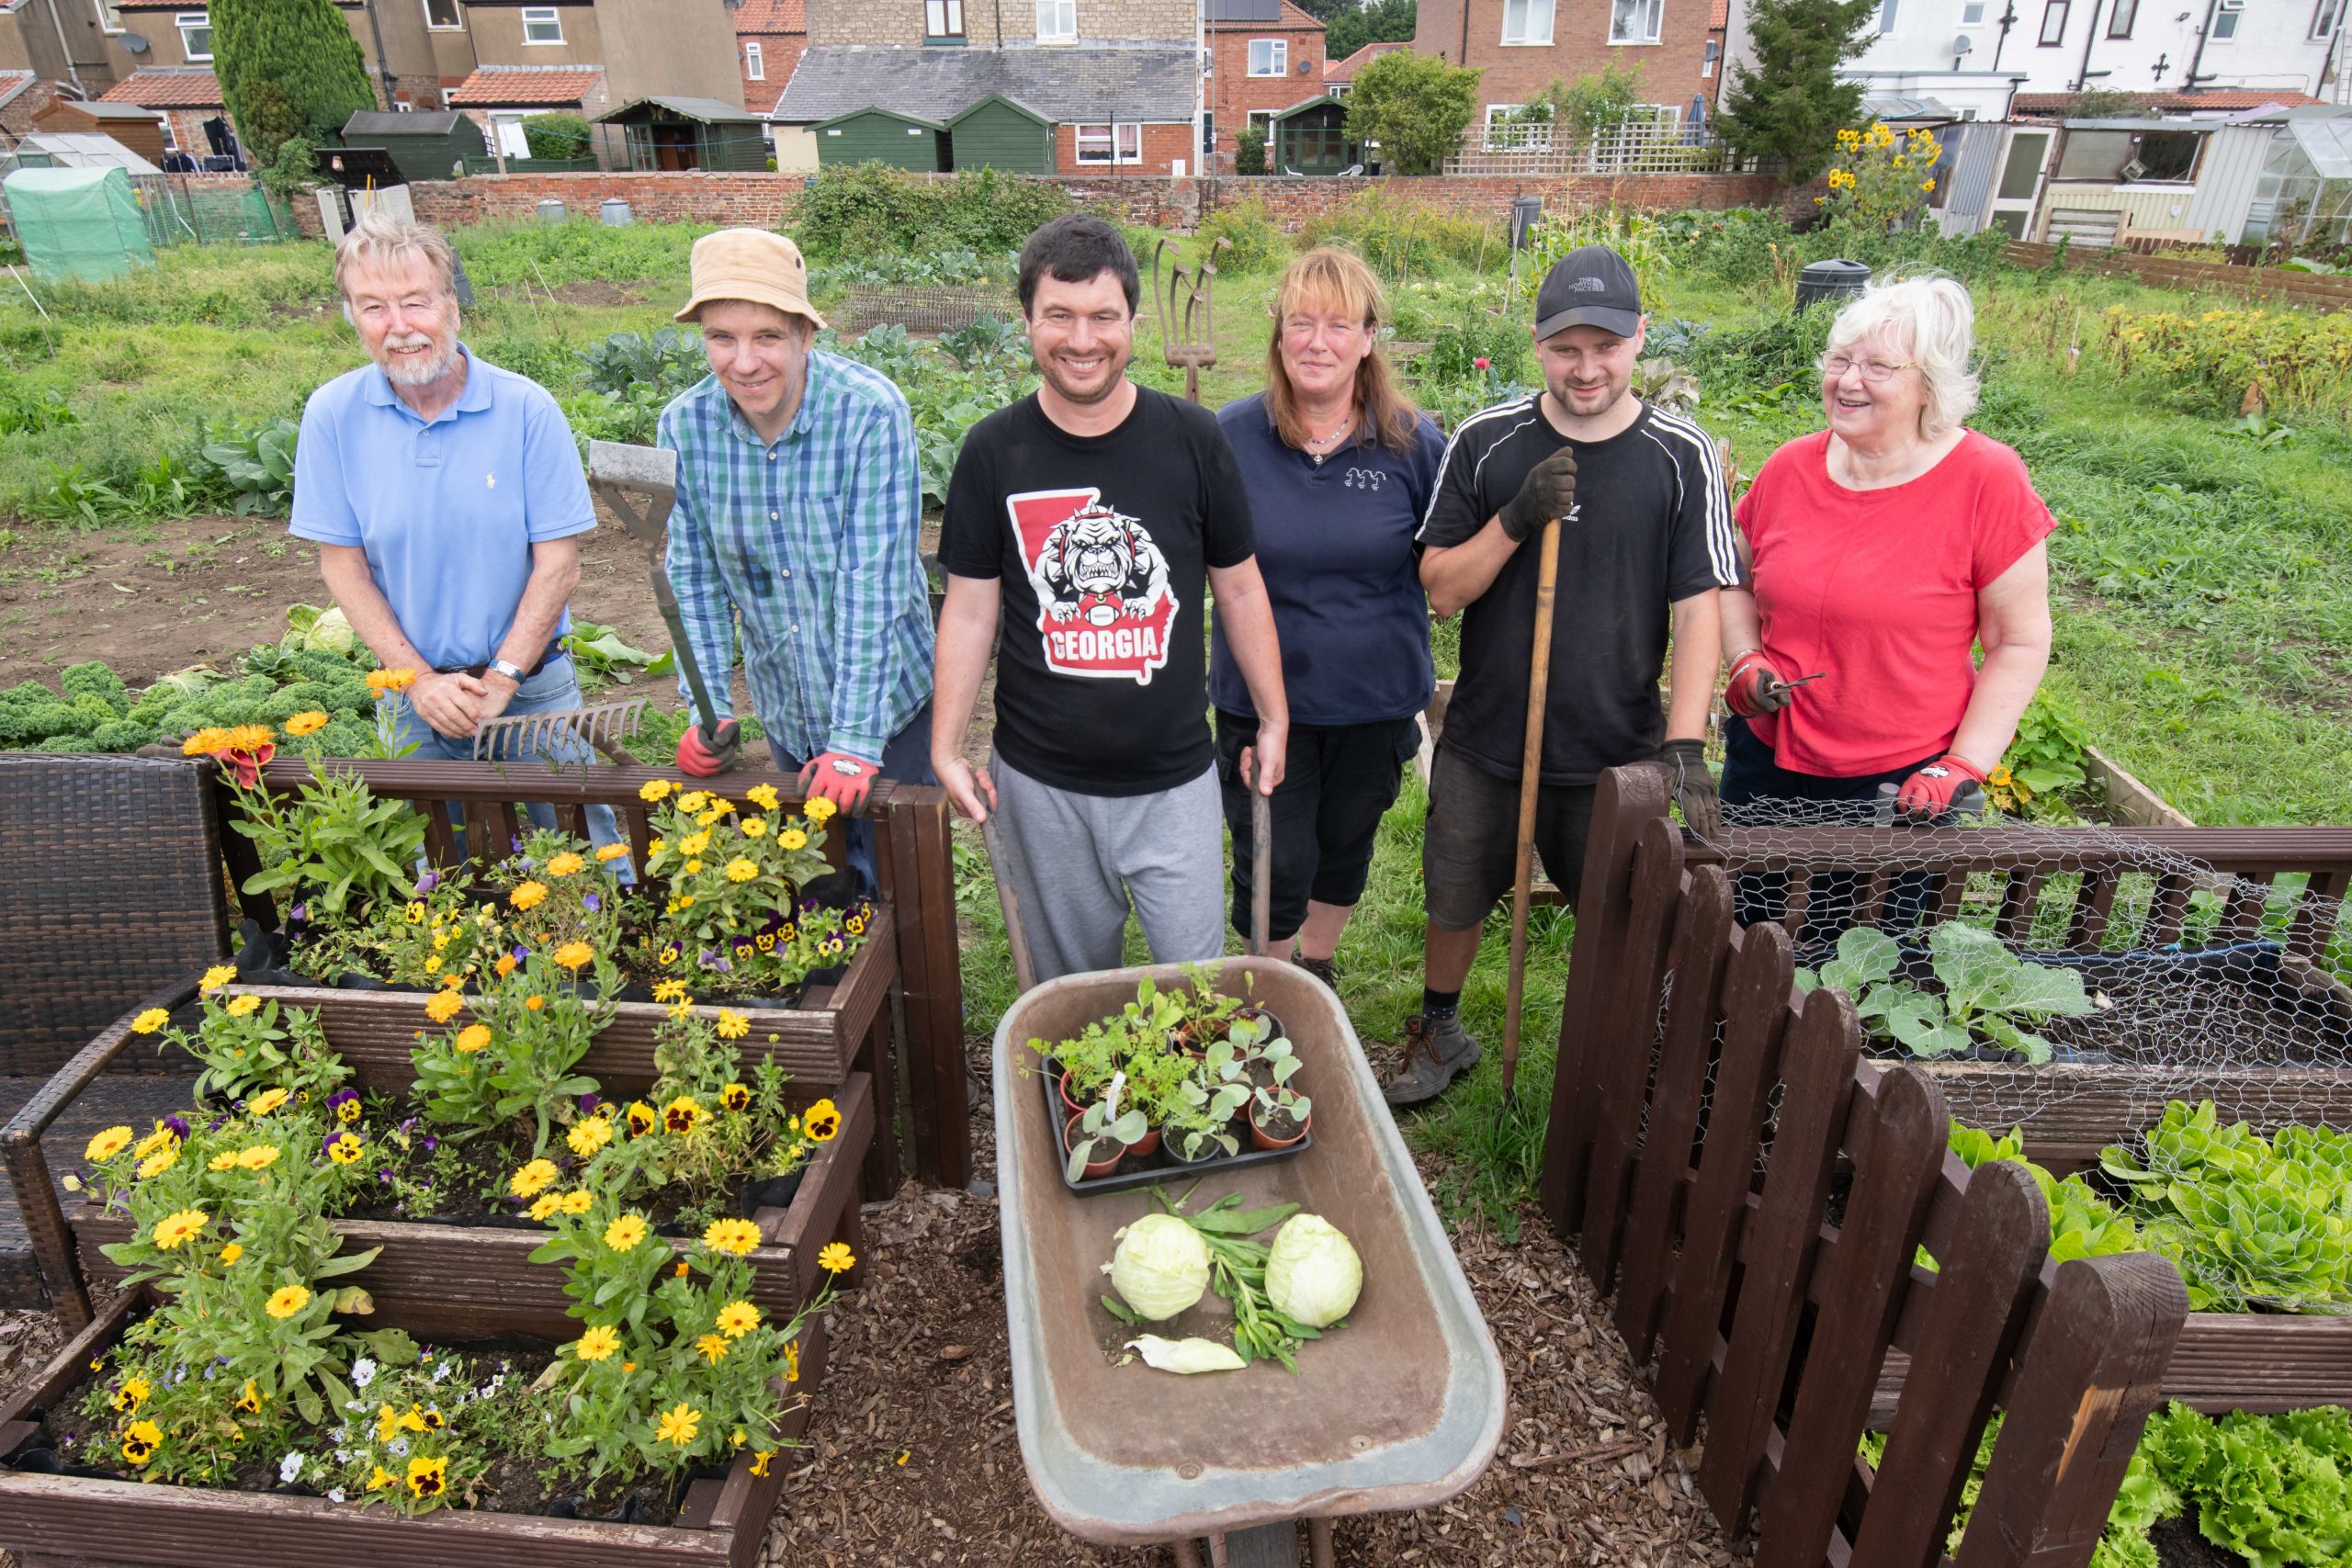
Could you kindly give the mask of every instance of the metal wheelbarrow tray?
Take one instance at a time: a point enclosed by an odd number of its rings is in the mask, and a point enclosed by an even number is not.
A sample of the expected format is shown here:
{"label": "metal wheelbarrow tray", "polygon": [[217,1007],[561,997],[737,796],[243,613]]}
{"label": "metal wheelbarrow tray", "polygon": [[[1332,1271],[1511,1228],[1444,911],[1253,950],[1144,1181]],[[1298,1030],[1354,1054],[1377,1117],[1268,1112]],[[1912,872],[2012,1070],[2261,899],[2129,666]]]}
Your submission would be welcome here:
{"label": "metal wheelbarrow tray", "polygon": [[[1296,1377],[1273,1363],[1185,1378],[1114,1360],[1116,1347],[1137,1333],[1103,1310],[1114,1232],[1152,1209],[1148,1190],[1081,1199],[1063,1187],[1058,1139],[1034,1084],[1033,1037],[1055,1042],[1118,1010],[1146,975],[1165,988],[1184,983],[1172,964],[1067,976],[1040,985],[1009,1009],[995,1035],[994,1088],[1002,1244],[1018,1432],[1032,1485],[1054,1521],[1075,1535],[1107,1545],[1160,1542],[1288,1520],[1428,1507],[1458,1494],[1483,1473],[1499,1442],[1507,1402],[1506,1378],[1487,1326],[1336,996],[1296,967],[1272,959],[1227,959],[1218,989],[1236,994],[1249,976],[1255,998],[1284,1018],[1314,1103],[1315,1146],[1296,1159],[1213,1173],[1198,1185],[1190,1210],[1238,1190],[1250,1206],[1294,1201],[1345,1231],[1364,1262],[1365,1286],[1347,1327],[1304,1347]],[[1148,1326],[1168,1337],[1214,1334],[1229,1317],[1214,1293],[1170,1323]],[[1166,1191],[1181,1197],[1191,1179],[1171,1170]]]}

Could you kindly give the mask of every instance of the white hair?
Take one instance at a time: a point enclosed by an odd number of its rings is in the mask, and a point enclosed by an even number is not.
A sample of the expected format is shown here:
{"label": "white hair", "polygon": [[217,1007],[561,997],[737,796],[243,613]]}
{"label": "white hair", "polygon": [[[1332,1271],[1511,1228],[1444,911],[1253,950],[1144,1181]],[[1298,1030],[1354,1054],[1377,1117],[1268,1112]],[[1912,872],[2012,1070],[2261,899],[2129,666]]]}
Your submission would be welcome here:
{"label": "white hair", "polygon": [[348,314],[346,276],[355,266],[381,267],[421,257],[434,269],[443,292],[455,292],[456,254],[447,239],[437,230],[410,219],[398,217],[379,209],[361,214],[335,246],[334,276],[338,292],[345,296]]}
{"label": "white hair", "polygon": [[1942,273],[1916,273],[1871,285],[1862,295],[1839,311],[1830,330],[1824,357],[1846,353],[1860,341],[1875,338],[1907,355],[1921,374],[1928,401],[1920,416],[1920,437],[1933,441],[1964,421],[1978,404],[1980,378],[1972,368],[1973,306],[1965,285]]}

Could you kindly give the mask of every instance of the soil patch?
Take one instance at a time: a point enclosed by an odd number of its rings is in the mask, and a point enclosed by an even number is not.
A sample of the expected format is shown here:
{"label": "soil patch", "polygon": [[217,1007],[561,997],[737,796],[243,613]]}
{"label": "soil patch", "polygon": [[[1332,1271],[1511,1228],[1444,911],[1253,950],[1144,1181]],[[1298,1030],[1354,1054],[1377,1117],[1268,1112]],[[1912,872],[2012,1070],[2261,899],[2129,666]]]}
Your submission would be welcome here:
{"label": "soil patch", "polygon": [[2248,1560],[2241,1554],[2206,1540],[2198,1529],[2192,1512],[2155,1524],[2149,1532],[2149,1540],[2154,1545],[2161,1568],[2247,1568]]}

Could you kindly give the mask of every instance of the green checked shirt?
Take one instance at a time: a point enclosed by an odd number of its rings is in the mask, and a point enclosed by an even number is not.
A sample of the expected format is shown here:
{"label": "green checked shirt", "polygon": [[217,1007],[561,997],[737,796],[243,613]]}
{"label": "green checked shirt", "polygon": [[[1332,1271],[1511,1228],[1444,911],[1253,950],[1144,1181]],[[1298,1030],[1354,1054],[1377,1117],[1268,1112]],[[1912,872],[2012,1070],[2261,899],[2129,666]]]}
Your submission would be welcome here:
{"label": "green checked shirt", "polygon": [[910,721],[931,694],[934,639],[925,572],[920,559],[921,480],[914,433],[906,399],[887,377],[838,355],[811,350],[805,394],[792,426],[772,446],[760,441],[714,375],[673,400],[660,418],[658,446],[679,453],[677,500],[670,522],[667,566],[688,641],[719,716],[729,716],[734,615],[740,615],[743,660],[752,701],[775,750],[803,761],[831,750],[878,761],[887,742]]}

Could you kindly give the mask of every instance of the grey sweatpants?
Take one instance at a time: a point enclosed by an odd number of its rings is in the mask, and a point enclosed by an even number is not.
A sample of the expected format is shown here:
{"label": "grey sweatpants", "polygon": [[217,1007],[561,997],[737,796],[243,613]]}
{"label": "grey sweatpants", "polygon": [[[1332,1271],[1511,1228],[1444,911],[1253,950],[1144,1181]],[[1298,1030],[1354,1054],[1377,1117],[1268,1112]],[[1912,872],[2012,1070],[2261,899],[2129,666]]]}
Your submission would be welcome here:
{"label": "grey sweatpants", "polygon": [[1224,953],[1224,875],[1220,798],[1215,766],[1177,788],[1139,796],[1096,796],[1063,790],[1023,775],[992,755],[989,763],[1011,865],[997,867],[998,875],[1011,874],[1037,980],[1121,966],[1124,931],[1130,897],[1156,963],[1204,962]]}

